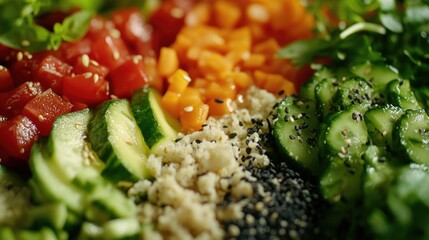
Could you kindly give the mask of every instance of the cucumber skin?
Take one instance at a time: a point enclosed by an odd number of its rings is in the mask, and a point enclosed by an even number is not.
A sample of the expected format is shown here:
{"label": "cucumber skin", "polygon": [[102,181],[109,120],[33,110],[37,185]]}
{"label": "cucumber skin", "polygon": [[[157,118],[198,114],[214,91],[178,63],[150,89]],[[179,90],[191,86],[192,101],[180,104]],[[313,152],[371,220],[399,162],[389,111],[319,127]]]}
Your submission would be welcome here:
{"label": "cucumber skin", "polygon": [[[177,132],[179,128],[180,130],[180,125],[177,120],[170,116],[159,106],[158,107],[160,96],[156,91],[156,90],[150,87],[146,87],[136,91],[133,95],[131,101],[131,108],[134,116],[149,149],[153,149],[157,144],[167,139],[175,139],[177,136]],[[160,119],[155,115],[155,111],[162,111],[160,118],[164,119]],[[164,130],[161,125],[166,125]],[[158,101],[155,103],[151,103],[153,101]],[[156,106],[151,106],[153,104]]]}
{"label": "cucumber skin", "polygon": [[150,104],[149,94],[151,94],[149,89],[145,89],[140,92],[134,93],[131,102],[131,108],[137,123],[142,133],[147,144],[150,149],[156,144],[158,139],[163,138],[164,135],[162,130],[158,125],[154,124],[150,126],[144,126],[143,123],[145,122],[144,117],[149,119],[155,123],[157,120],[153,113],[150,109],[151,108],[145,104]]}
{"label": "cucumber skin", "polygon": [[121,161],[116,154],[115,150],[110,141],[107,114],[109,114],[109,108],[113,105],[118,104],[122,101],[128,101],[126,100],[118,100],[114,99],[106,102],[101,105],[96,111],[93,118],[91,120],[88,125],[88,136],[93,148],[97,152],[98,156],[106,163],[104,170],[102,171],[102,175],[111,181],[115,182],[122,181],[137,181],[141,177],[150,177],[148,173],[146,173],[146,176],[136,176],[131,172],[126,167],[121,164]]}

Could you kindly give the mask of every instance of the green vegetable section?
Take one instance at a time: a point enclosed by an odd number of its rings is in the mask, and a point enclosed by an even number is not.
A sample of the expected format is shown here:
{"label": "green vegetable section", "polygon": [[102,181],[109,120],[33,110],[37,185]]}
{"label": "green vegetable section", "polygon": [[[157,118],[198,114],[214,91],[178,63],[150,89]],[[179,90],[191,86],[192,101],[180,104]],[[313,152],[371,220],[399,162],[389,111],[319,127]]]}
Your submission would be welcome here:
{"label": "green vegetable section", "polygon": [[[285,158],[293,165],[309,161],[320,162],[323,168],[318,178],[321,192],[327,204],[327,210],[321,214],[321,238],[332,239],[428,239],[429,199],[428,169],[429,139],[429,89],[427,79],[429,72],[429,2],[421,0],[387,1],[357,1],[353,0],[337,1],[316,1],[309,5],[317,19],[316,38],[292,43],[278,52],[277,56],[288,59],[299,66],[313,63],[314,75],[311,80],[304,84],[297,98],[315,105],[316,110],[307,114],[318,115],[317,142],[317,157],[300,161],[285,154]],[[286,141],[288,134],[276,135],[275,125],[274,134],[279,142]],[[278,144],[283,153],[291,150],[291,146]],[[278,118],[276,125],[285,126],[284,119]],[[327,64],[316,64],[320,58]],[[287,133],[293,129],[282,129]]]}
{"label": "green vegetable section", "polygon": [[[144,135],[154,135],[154,132],[168,132],[168,137],[161,141],[172,141],[177,133],[165,118],[170,116],[155,111],[162,111],[159,107],[159,98],[153,98],[156,90],[150,89],[139,90],[137,94],[145,99],[152,99],[152,104],[158,107],[137,106],[146,109],[152,109],[151,114],[158,117],[144,120],[146,124],[140,131],[128,100],[112,100],[104,103],[94,110],[83,110],[67,114],[56,119],[50,137],[41,139],[33,146],[30,159],[30,167],[33,175],[29,181],[35,205],[31,207],[26,217],[27,221],[20,225],[24,228],[0,227],[0,239],[101,239],[138,239],[141,233],[141,224],[138,220],[136,205],[117,184],[130,185],[140,179],[150,179],[152,175],[147,165],[147,159],[150,151],[141,132],[149,132]],[[146,101],[137,104],[148,104]],[[143,117],[135,115],[139,120]]]}

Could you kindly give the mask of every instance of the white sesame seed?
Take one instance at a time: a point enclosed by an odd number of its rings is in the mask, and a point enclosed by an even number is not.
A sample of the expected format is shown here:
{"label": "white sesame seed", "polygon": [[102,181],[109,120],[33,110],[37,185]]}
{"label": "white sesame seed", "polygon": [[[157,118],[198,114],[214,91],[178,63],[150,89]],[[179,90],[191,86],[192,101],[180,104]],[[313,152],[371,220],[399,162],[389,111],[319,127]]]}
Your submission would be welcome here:
{"label": "white sesame seed", "polygon": [[185,77],[184,75],[184,78],[186,81],[191,82],[191,78],[190,77],[186,75]]}
{"label": "white sesame seed", "polygon": [[38,115],[38,119],[41,123],[42,122],[45,120],[46,120],[44,116],[42,115]]}
{"label": "white sesame seed", "polygon": [[99,66],[99,63],[98,62],[94,60],[90,60],[90,63],[95,66]]}
{"label": "white sesame seed", "polygon": [[120,57],[120,53],[119,52],[115,50],[113,53],[113,56],[115,60],[118,60]]}
{"label": "white sesame seed", "polygon": [[94,75],[90,72],[87,72],[83,74],[84,78],[88,79],[92,77]]}
{"label": "white sesame seed", "polygon": [[86,54],[85,54],[81,56],[81,60],[84,67],[89,67],[90,61],[90,59],[88,55]]}
{"label": "white sesame seed", "polygon": [[24,56],[22,52],[18,52],[16,56],[17,57],[17,61],[19,61],[23,60],[23,58]]}
{"label": "white sesame seed", "polygon": [[0,65],[0,71],[4,70],[6,68],[4,66]]}
{"label": "white sesame seed", "polygon": [[23,40],[21,43],[22,46],[24,47],[28,47],[30,44],[31,43],[27,40]]}
{"label": "white sesame seed", "polygon": [[188,106],[183,109],[185,112],[192,112],[194,110],[193,106]]}
{"label": "white sesame seed", "polygon": [[132,60],[134,64],[139,64],[137,63],[143,59],[144,58],[140,55],[135,55],[137,56],[133,56]]}
{"label": "white sesame seed", "polygon": [[110,36],[116,39],[119,39],[121,37],[121,33],[118,29],[114,28],[110,30],[109,33]]}
{"label": "white sesame seed", "polygon": [[94,74],[94,75],[93,79],[94,77],[94,83],[97,83],[99,79],[99,75],[98,74]]}
{"label": "white sesame seed", "polygon": [[21,154],[24,154],[25,153],[25,149],[23,148],[21,148],[20,151]]}

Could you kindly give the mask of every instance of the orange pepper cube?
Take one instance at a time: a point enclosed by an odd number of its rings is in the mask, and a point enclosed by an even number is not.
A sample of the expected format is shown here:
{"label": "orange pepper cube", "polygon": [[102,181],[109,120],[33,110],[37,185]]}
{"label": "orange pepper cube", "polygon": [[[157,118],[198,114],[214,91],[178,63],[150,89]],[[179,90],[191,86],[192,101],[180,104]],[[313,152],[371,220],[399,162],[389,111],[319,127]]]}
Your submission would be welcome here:
{"label": "orange pepper cube", "polygon": [[179,100],[181,96],[182,95],[175,92],[169,91],[167,91],[161,99],[161,103],[164,109],[174,117],[178,118],[179,116]]}
{"label": "orange pepper cube", "polygon": [[193,103],[195,104],[188,106],[180,111],[180,119],[182,126],[182,128],[183,132],[187,133],[200,130],[207,119],[209,111],[209,106],[201,102],[197,103]]}
{"label": "orange pepper cube", "polygon": [[168,77],[176,71],[179,67],[179,60],[176,51],[172,48],[165,47],[161,48],[160,53],[158,64],[158,71],[160,75],[164,77]]}
{"label": "orange pepper cube", "polygon": [[225,114],[231,113],[233,110],[232,104],[232,100],[230,98],[224,99],[218,98],[214,98],[216,99],[210,99],[207,104],[208,104],[209,108],[209,115],[212,116],[221,116]]}
{"label": "orange pepper cube", "polygon": [[177,69],[168,79],[169,85],[168,90],[179,94],[182,94],[188,86],[191,81],[191,79],[188,73],[185,71],[181,69]]}

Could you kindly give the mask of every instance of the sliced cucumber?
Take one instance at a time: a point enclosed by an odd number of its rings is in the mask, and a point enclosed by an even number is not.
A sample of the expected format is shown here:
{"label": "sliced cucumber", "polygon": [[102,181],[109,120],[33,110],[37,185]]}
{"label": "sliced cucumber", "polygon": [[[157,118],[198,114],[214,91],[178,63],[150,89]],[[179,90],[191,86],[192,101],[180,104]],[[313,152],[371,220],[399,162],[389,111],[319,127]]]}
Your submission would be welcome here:
{"label": "sliced cucumber", "polygon": [[416,88],[414,89],[414,93],[416,97],[416,98],[420,104],[420,105],[424,107],[427,112],[429,112],[429,87],[424,86],[422,87]]}
{"label": "sliced cucumber", "polygon": [[327,78],[331,78],[334,77],[332,72],[328,69],[325,67],[321,67],[320,69],[316,71],[311,79],[304,84],[301,88],[300,95],[304,98],[308,100],[315,100],[315,88],[318,83],[323,80]]}
{"label": "sliced cucumber", "polygon": [[362,194],[362,176],[364,163],[360,156],[349,155],[346,157],[340,157],[336,156],[328,158],[329,165],[320,179],[320,186],[323,198],[332,203],[340,203],[351,207],[359,198]]}
{"label": "sliced cucumber", "polygon": [[319,146],[319,149],[323,149],[323,153],[326,153],[326,155],[336,157],[336,156],[345,157],[349,155],[356,156],[361,156],[365,150],[365,146],[368,141],[368,135],[362,111],[358,105],[331,116],[326,122],[326,126],[321,129],[318,142]]}
{"label": "sliced cucumber", "polygon": [[140,224],[136,218],[123,218],[112,220],[107,222],[102,225],[97,225],[89,222],[85,222],[82,226],[78,239],[81,240],[130,240],[135,239],[137,240],[141,230]]}
{"label": "sliced cucumber", "polygon": [[128,100],[111,100],[104,103],[96,109],[94,116],[90,121],[88,127],[88,136],[93,148],[101,159],[105,162],[105,168],[101,175],[114,182],[123,181],[133,181],[144,178],[150,178],[151,174],[147,165],[147,158],[149,150],[146,144],[134,118]]}
{"label": "sliced cucumber", "polygon": [[131,102],[132,111],[138,125],[141,130],[146,143],[151,150],[157,145],[165,141],[172,141],[177,138],[177,134],[180,128],[179,122],[163,109],[161,105],[161,96],[152,86],[136,91],[133,95]]}
{"label": "sliced cucumber", "polygon": [[372,63],[368,62],[363,64],[355,65],[349,70],[354,74],[370,82],[373,86],[375,92],[379,94],[384,94],[387,86],[389,82],[395,79],[399,78],[399,76],[396,69],[391,66],[387,65],[375,65]]}
{"label": "sliced cucumber", "polygon": [[388,152],[386,148],[371,145],[366,149],[364,156],[365,164],[366,162],[365,168],[363,184],[364,196],[365,205],[370,207],[377,206],[384,202],[384,200],[387,195],[388,189],[391,183],[395,177],[395,164],[393,160],[393,156]]}
{"label": "sliced cucumber", "polygon": [[392,135],[397,147],[398,153],[402,154],[408,159],[416,163],[420,163],[424,164],[429,165],[429,118],[424,110],[407,110],[401,117],[395,125],[394,130]]}
{"label": "sliced cucumber", "polygon": [[40,199],[41,197],[46,202],[63,202],[68,208],[77,213],[82,213],[85,205],[84,192],[77,187],[64,180],[60,173],[56,172],[56,168],[53,168],[51,159],[46,156],[44,145],[44,141],[39,141],[33,145],[29,162],[30,162],[30,167],[32,171],[33,181],[33,185],[37,186],[37,188],[33,190],[43,191],[38,193]]}
{"label": "sliced cucumber", "polygon": [[393,128],[396,121],[400,118],[404,111],[400,108],[389,104],[387,105],[379,106],[371,109],[366,112],[364,116],[370,138],[373,144],[379,146],[388,146],[393,149],[392,134]]}
{"label": "sliced cucumber", "polygon": [[339,110],[344,110],[356,105],[360,105],[364,109],[368,109],[372,103],[371,99],[373,91],[371,86],[364,80],[359,78],[351,78],[342,83],[339,87],[334,97],[333,95],[333,100]]}
{"label": "sliced cucumber", "polygon": [[414,94],[411,90],[410,83],[408,80],[396,79],[392,81],[387,85],[388,95],[389,102],[394,105],[400,107],[404,109],[421,109],[421,108]]}
{"label": "sliced cucumber", "polygon": [[63,203],[57,202],[53,202],[55,203],[50,203],[42,205],[32,207],[30,210],[29,217],[32,227],[37,229],[42,228],[46,226],[56,230],[60,230],[64,228],[66,224],[67,220],[67,206]]}
{"label": "sliced cucumber", "polygon": [[318,158],[318,151],[316,141],[316,137],[318,126],[317,118],[314,114],[314,102],[300,100],[292,96],[289,96],[282,101],[278,106],[277,110],[279,114],[279,117],[275,123],[273,131],[277,144],[282,154],[293,164],[305,170],[314,176],[319,176],[321,172],[321,167]]}
{"label": "sliced cucumber", "polygon": [[333,107],[333,98],[338,89],[339,81],[335,78],[326,78],[318,83],[315,87],[315,95],[317,111],[319,116],[319,120],[323,120],[328,114],[334,110]]}
{"label": "sliced cucumber", "polygon": [[89,144],[86,140],[87,126],[92,116],[91,110],[86,109],[81,111],[71,113],[60,116],[55,121],[48,141],[47,150],[52,160],[51,166],[55,168],[55,172],[66,181],[71,181],[80,171],[93,171],[93,175],[97,176],[100,171],[104,168],[104,163],[98,159],[97,155],[92,151]]}

